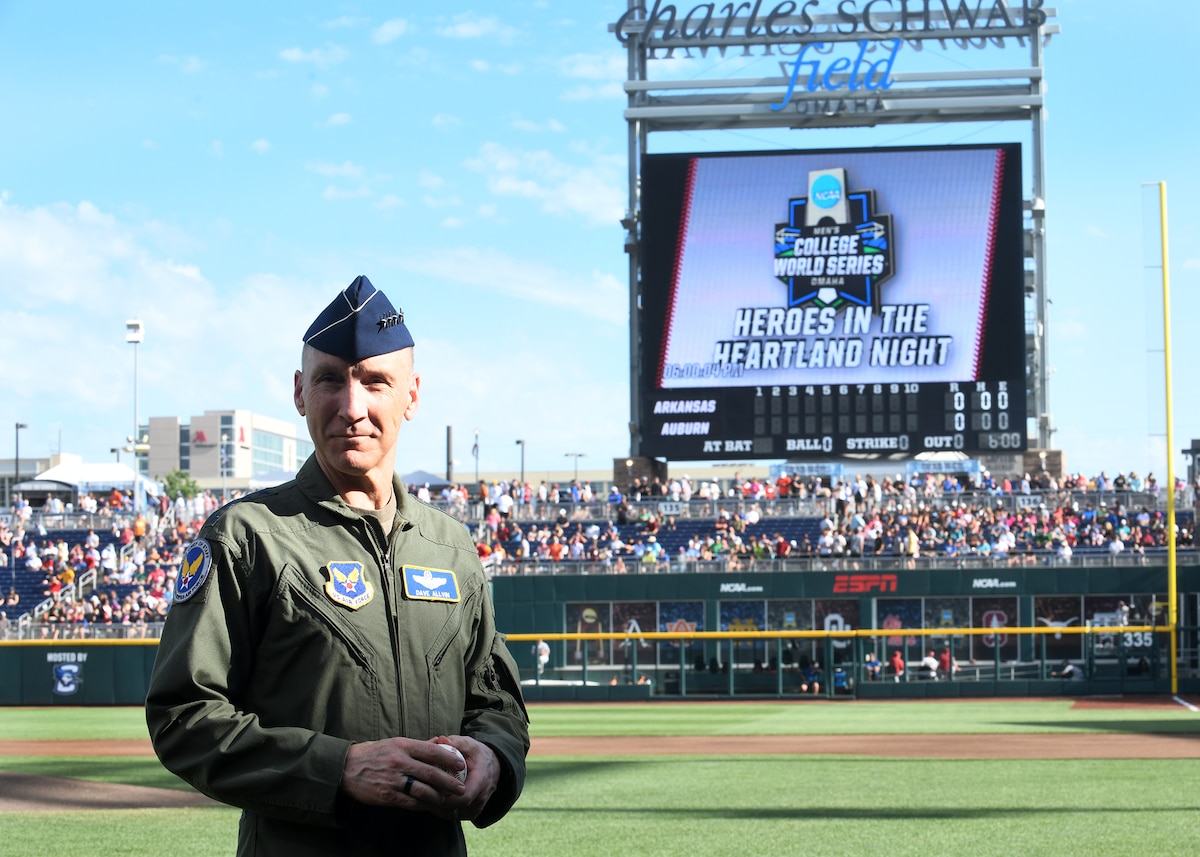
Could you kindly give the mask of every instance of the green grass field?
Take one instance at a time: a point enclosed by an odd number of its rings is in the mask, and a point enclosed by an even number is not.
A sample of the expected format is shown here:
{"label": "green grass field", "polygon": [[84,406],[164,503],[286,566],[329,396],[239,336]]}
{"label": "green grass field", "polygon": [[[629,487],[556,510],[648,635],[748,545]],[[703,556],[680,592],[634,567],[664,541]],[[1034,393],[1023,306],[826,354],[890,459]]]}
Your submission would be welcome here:
{"label": "green grass field", "polygon": [[[695,756],[663,757],[531,757],[526,792],[510,815],[488,831],[466,830],[472,855],[741,855],[1024,855],[1192,855],[1200,848],[1200,769],[1195,760],[951,761],[815,756]],[[1200,735],[1200,714],[1169,705],[1154,711],[1074,710],[1068,701],[795,704],[769,703],[534,706],[532,730],[535,736],[839,734],[912,734],[1055,733],[1065,739],[1103,742],[1106,733],[1168,733]],[[0,854],[209,855],[232,853],[237,814],[232,808],[71,813],[66,807],[62,813],[5,815]],[[0,739],[44,739],[48,737],[144,737],[139,709],[5,709],[0,716]],[[0,769],[160,787],[183,787],[151,758],[92,759],[0,757]]]}

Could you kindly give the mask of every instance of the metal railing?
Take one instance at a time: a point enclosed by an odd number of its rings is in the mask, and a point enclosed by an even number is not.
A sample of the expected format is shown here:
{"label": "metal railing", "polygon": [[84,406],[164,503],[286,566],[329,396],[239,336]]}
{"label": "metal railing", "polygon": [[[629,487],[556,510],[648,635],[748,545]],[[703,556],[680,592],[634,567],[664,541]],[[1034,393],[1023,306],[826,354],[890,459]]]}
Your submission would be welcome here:
{"label": "metal railing", "polygon": [[[504,559],[498,562],[485,562],[485,569],[490,576],[521,575],[544,576],[639,574],[737,573],[880,571],[933,570],[955,569],[995,571],[1024,568],[1068,568],[1091,567],[1111,568],[1166,564],[1165,548],[1138,554],[1076,553],[1068,561],[1046,552],[983,557],[974,555],[936,556],[802,557],[745,559],[733,556],[702,560],[640,561],[631,557],[621,559],[593,560]],[[1192,566],[1200,561],[1196,549],[1177,551],[1177,562]]]}

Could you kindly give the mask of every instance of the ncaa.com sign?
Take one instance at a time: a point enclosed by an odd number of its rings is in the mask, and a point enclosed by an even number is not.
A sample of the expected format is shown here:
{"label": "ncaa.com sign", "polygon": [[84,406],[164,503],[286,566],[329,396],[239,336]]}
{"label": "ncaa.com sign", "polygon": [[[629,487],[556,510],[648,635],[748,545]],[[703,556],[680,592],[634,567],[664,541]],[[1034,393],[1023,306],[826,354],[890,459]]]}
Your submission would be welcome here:
{"label": "ncaa.com sign", "polygon": [[722,583],[719,588],[720,594],[755,593],[764,593],[764,587],[760,585],[752,585],[744,583]]}
{"label": "ncaa.com sign", "polygon": [[1011,580],[1002,580],[998,578],[975,578],[972,583],[972,589],[977,590],[1014,589],[1018,588],[1018,582]]}

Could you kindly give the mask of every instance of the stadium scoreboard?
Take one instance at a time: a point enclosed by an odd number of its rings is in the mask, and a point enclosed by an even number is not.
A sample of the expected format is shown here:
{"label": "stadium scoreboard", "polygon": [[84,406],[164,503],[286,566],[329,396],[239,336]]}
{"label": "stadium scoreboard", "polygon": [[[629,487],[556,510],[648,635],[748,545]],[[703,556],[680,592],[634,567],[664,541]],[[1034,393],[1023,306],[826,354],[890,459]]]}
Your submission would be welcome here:
{"label": "stadium scoreboard", "polygon": [[646,155],[642,165],[641,308],[635,333],[641,348],[639,383],[641,454],[675,460],[710,460],[730,457],[792,459],[854,455],[912,455],[928,451],[999,452],[1026,449],[1024,268],[1020,149],[1015,143],[1000,145],[792,152]]}

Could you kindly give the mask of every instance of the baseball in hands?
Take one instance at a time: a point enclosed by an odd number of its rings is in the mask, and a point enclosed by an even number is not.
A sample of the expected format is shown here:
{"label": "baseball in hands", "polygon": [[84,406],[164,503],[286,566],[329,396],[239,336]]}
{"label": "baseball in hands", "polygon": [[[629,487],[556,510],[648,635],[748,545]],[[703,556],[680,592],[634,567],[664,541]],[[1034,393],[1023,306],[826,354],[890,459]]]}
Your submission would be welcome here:
{"label": "baseball in hands", "polygon": [[466,760],[458,749],[448,744],[444,744],[443,746],[457,757],[457,766],[453,769],[449,767],[441,766],[443,770],[455,776],[461,782],[465,783],[468,775]]}

